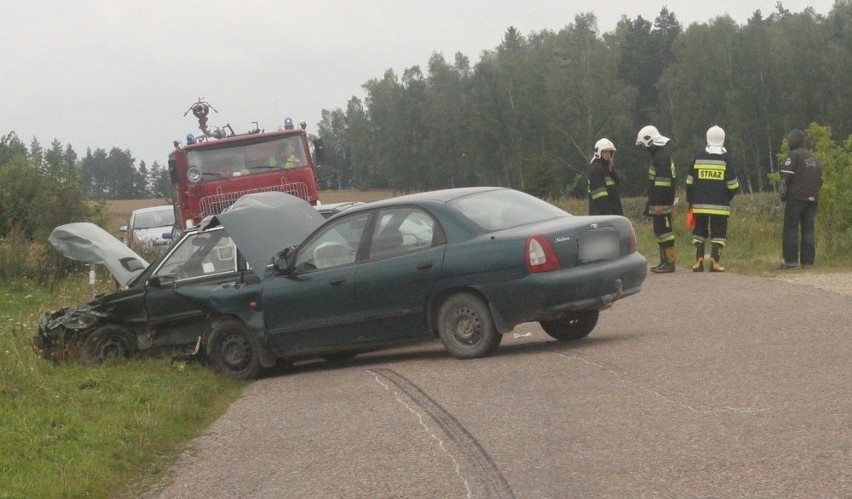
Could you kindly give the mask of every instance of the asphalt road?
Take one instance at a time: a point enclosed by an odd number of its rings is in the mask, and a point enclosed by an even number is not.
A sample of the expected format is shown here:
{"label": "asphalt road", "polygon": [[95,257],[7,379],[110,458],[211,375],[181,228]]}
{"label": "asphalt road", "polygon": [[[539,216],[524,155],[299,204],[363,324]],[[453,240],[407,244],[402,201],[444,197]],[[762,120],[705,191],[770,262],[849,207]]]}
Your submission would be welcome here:
{"label": "asphalt road", "polygon": [[537,324],[524,324],[505,337],[495,357],[464,361],[452,359],[438,342],[361,356],[336,368],[320,362],[259,380],[183,456],[167,481],[149,495],[163,497],[342,497],[365,498],[404,497],[852,497],[852,296],[768,278],[680,271],[673,274],[648,276],[643,291],[604,312],[595,331],[581,342],[559,343],[546,336]]}

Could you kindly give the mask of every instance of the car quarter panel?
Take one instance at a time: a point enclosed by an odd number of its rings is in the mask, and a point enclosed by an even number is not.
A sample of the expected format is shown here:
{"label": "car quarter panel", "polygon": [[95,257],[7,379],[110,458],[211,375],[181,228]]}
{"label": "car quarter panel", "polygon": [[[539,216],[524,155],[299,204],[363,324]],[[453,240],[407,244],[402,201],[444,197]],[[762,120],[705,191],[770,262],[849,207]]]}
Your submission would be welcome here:
{"label": "car quarter panel", "polygon": [[597,262],[550,272],[532,273],[523,278],[507,282],[483,283],[479,288],[509,327],[525,322],[556,319],[567,312],[578,310],[607,308],[615,301],[638,292],[646,276],[647,266],[645,258],[638,252],[621,258]]}

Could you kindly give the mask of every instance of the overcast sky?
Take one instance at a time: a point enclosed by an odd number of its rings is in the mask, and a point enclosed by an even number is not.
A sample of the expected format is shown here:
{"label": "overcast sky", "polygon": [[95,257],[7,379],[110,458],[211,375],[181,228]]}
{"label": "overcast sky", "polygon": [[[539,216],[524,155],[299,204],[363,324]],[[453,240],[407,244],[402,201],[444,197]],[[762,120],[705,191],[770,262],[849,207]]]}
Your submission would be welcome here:
{"label": "overcast sky", "polygon": [[[281,125],[284,116],[308,123],[308,132],[315,132],[323,109],[344,108],[351,96],[364,97],[362,85],[391,68],[400,76],[403,69],[419,64],[424,70],[432,52],[441,52],[450,64],[459,51],[476,64],[482,51],[495,49],[510,25],[524,35],[546,29],[555,31],[574,22],[575,15],[591,11],[596,15],[601,33],[612,32],[621,16],[654,20],[665,5],[685,27],[728,13],[740,26],[758,9],[766,16],[775,11],[776,0],[659,1],[611,0],[592,2],[577,0],[434,0],[423,2],[407,0],[311,0],[299,2],[285,0],[201,1],[161,0],[0,0],[0,137],[13,130],[28,145],[35,136],[45,148],[55,139],[73,146],[81,157],[88,148],[128,148],[138,161],[165,164],[173,142],[198,131],[196,119],[183,113],[201,96],[219,111],[210,117],[210,125],[230,124],[239,133],[247,131],[255,121],[268,131]],[[783,0],[784,8],[797,13],[811,5],[819,15],[829,13],[833,0]]]}

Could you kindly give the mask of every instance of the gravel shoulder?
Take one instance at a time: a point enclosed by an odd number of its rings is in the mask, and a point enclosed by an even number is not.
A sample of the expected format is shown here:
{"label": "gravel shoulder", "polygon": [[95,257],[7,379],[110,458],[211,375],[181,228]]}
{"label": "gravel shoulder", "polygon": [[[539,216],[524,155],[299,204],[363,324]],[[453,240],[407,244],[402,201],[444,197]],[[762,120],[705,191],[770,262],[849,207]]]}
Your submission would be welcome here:
{"label": "gravel shoulder", "polygon": [[820,272],[800,271],[794,270],[776,275],[778,279],[792,283],[806,285],[825,290],[832,291],[842,294],[852,296],[852,272],[818,273]]}

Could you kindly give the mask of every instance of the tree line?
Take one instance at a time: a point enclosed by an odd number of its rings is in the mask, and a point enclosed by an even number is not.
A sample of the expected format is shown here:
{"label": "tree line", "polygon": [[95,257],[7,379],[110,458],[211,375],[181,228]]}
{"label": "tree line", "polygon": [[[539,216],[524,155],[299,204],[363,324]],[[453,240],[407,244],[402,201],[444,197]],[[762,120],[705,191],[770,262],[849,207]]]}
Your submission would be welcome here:
{"label": "tree line", "polygon": [[137,167],[130,151],[113,147],[108,153],[105,149],[88,150],[81,159],[71,145],[64,145],[55,138],[47,149],[34,138],[27,147],[13,131],[0,137],[0,239],[13,232],[29,239],[45,237],[55,226],[72,221],[90,220],[96,217],[97,205],[86,201],[95,200],[171,197],[171,186],[167,170],[155,162],[149,169],[143,160]]}
{"label": "tree line", "polygon": [[587,168],[595,141],[605,136],[617,144],[616,163],[623,178],[622,189],[626,195],[639,195],[644,191],[648,154],[634,146],[638,129],[652,123],[675,142],[674,159],[683,173],[711,125],[723,126],[744,191],[753,192],[774,189],[769,174],[778,170],[777,157],[787,131],[816,122],[829,128],[836,137],[847,137],[852,131],[852,2],[838,0],[827,15],[818,15],[810,8],[795,14],[778,3],[775,12],[765,17],[758,11],[742,26],[726,15],[684,29],[674,14],[664,7],[655,20],[621,18],[613,32],[600,34],[594,14],[581,14],[559,31],[542,30],[525,36],[510,26],[496,49],[484,51],[476,64],[459,52],[451,63],[435,52],[425,69],[415,65],[398,73],[392,69],[363,84],[364,98],[353,96],[343,109],[323,110],[319,130],[327,157],[318,174],[324,187],[390,188],[400,192],[471,185],[499,185],[519,188],[540,196],[585,196]]}

